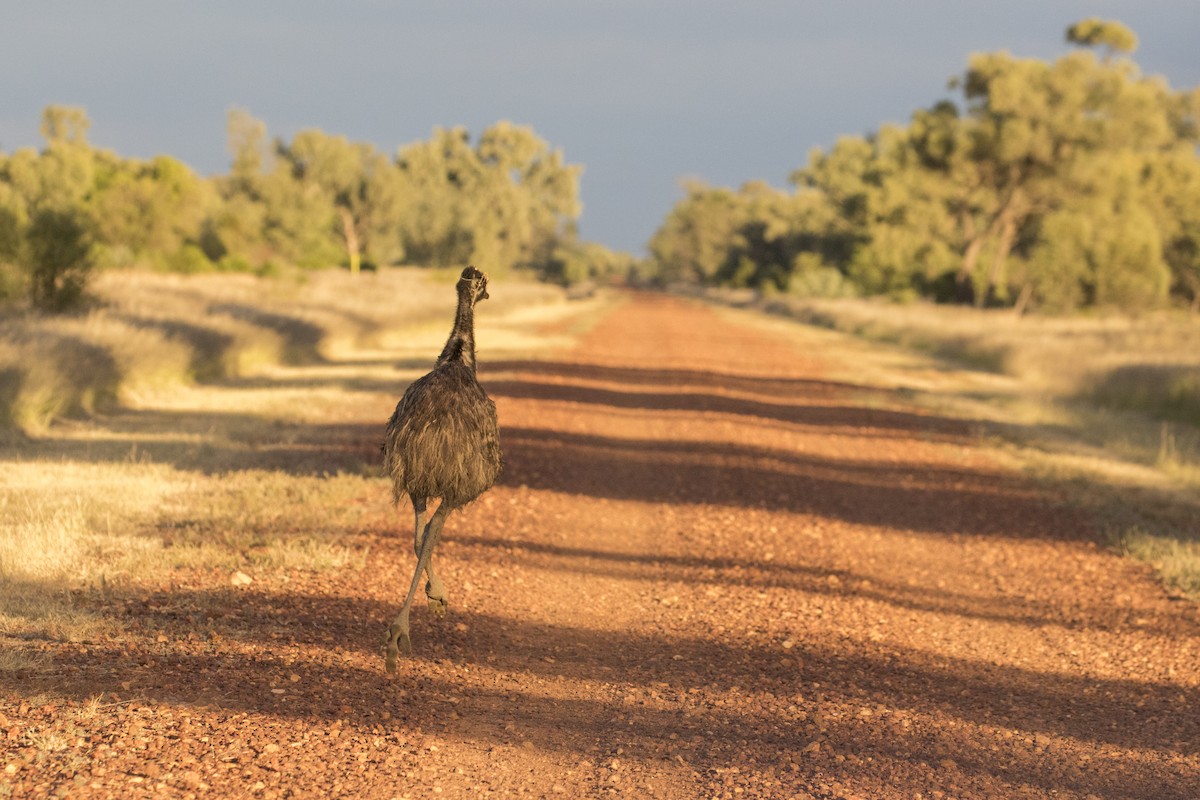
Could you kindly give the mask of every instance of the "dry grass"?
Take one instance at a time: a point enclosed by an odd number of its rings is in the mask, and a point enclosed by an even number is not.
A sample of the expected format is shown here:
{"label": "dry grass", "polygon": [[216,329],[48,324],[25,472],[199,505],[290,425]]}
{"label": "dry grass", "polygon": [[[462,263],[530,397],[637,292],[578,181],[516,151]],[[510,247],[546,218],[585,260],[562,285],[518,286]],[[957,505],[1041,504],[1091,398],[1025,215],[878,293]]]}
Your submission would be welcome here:
{"label": "dry grass", "polygon": [[1200,457],[1200,323],[1193,317],[1167,313],[1142,317],[1018,318],[1007,312],[918,305],[901,306],[868,300],[804,300],[789,298],[762,303],[744,294],[710,293],[709,300],[756,309],[854,337],[851,341],[830,333],[830,347],[841,354],[832,360],[846,365],[842,379],[887,388],[941,413],[976,421],[981,435],[992,437],[1021,468],[1061,490],[1094,517],[1098,530],[1117,548],[1156,567],[1167,584],[1200,599]]}
{"label": "dry grass", "polygon": [[[454,306],[453,271],[394,270],[380,274],[310,273],[276,280],[237,275],[106,274],[97,285],[103,304],[82,317],[51,319],[15,314],[0,321],[5,336],[0,351],[1,396],[9,428],[0,460],[0,674],[52,668],[38,641],[101,641],[126,635],[121,616],[109,612],[131,593],[171,590],[177,580],[219,581],[224,588],[235,571],[269,582],[296,571],[356,570],[365,564],[365,527],[390,516],[390,491],[380,474],[377,439],[403,385],[429,367],[448,330]],[[497,287],[479,324],[484,356],[497,359],[570,343],[569,337],[541,337],[533,331],[543,323],[580,314],[592,306],[567,304],[560,289],[510,279]]]}
{"label": "dry grass", "polygon": [[[0,319],[0,427],[37,434],[60,418],[85,416],[119,407],[137,407],[157,393],[183,385],[257,375],[274,366],[319,363],[349,349],[383,345],[397,332],[436,322],[442,327],[453,306],[453,294],[444,290],[456,274],[450,270],[395,269],[353,277],[341,271],[299,272],[279,279],[241,275],[171,275],[143,272],[112,272],[101,274],[94,287],[98,305],[77,317],[50,317],[10,311]],[[561,290],[519,280],[506,287],[524,306],[560,302]]]}
{"label": "dry grass", "polygon": [[28,637],[44,636],[73,641],[112,632],[112,627],[88,611],[77,608],[70,590],[107,584],[129,574],[137,574],[160,546],[137,531],[165,496],[178,489],[179,481],[165,468],[142,464],[94,465],[5,461],[0,468],[3,479],[0,494],[0,634]]}
{"label": "dry grass", "polygon": [[1089,400],[1107,407],[1140,411],[1200,426],[1200,321],[1181,312],[1165,312],[1135,317],[1108,315],[1067,317],[1014,316],[1009,310],[982,310],[924,304],[900,305],[874,300],[826,300],[789,298],[774,300],[764,306],[767,310],[876,341],[889,342],[981,369],[1017,377],[1029,392]]}

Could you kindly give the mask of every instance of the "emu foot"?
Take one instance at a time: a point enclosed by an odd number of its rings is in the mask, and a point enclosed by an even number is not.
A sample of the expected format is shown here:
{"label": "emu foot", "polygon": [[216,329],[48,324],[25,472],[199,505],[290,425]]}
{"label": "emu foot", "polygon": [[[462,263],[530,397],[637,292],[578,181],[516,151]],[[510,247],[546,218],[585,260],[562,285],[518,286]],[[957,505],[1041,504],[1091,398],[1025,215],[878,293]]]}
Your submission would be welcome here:
{"label": "emu foot", "polygon": [[442,617],[446,615],[448,608],[448,600],[444,597],[436,597],[432,595],[427,595],[428,607],[431,613],[437,617]]}
{"label": "emu foot", "polygon": [[448,609],[445,586],[439,579],[431,577],[425,586],[425,592],[427,596],[428,604],[431,613],[436,617],[443,617],[446,613]]}
{"label": "emu foot", "polygon": [[412,649],[408,623],[408,619],[397,619],[390,627],[385,642],[385,668],[388,674],[395,674],[397,667],[397,661],[401,650],[406,655],[411,655]]}

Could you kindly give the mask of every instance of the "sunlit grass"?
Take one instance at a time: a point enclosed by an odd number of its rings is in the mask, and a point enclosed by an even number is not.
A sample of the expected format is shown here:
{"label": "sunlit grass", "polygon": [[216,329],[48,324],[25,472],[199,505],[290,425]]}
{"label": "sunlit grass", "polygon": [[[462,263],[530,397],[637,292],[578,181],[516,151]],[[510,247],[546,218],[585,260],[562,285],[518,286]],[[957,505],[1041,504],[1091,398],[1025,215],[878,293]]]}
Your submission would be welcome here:
{"label": "sunlit grass", "polygon": [[[79,642],[118,634],[116,624],[77,602],[79,592],[121,592],[129,586],[162,582],[177,570],[316,571],[362,567],[366,552],[352,541],[362,514],[362,500],[381,501],[385,493],[362,476],[298,477],[276,472],[251,471],[204,481],[155,464],[62,464],[30,463],[5,466],[5,485],[0,491],[0,634]],[[29,667],[29,656],[0,659],[0,670]]]}
{"label": "sunlit grass", "polygon": [[[422,326],[446,329],[454,305],[453,270],[394,269],[355,277],[341,271],[299,272],[280,278],[217,274],[185,276],[137,271],[117,271],[100,274],[94,284],[95,306],[79,316],[50,317],[12,310],[0,311],[0,427],[39,434],[57,419],[146,404],[157,393],[185,384],[251,376],[277,365],[314,364],[348,350],[388,345],[396,336]],[[493,307],[524,308],[563,303],[562,290],[525,280],[512,280],[494,294]]]}
{"label": "sunlit grass", "polygon": [[1183,312],[1164,312],[1139,316],[1103,315],[1063,317],[1015,316],[1010,310],[983,310],[918,303],[903,305],[878,300],[778,298],[761,307],[807,322],[872,340],[896,344],[973,367],[1020,378],[1030,390],[1062,396],[1084,397],[1113,407],[1175,414],[1178,420],[1200,423],[1200,322]]}
{"label": "sunlit grass", "polygon": [[746,298],[711,292],[710,298],[772,311],[776,320],[797,320],[811,325],[806,336],[821,336],[821,356],[836,368],[838,380],[895,390],[897,396],[943,414],[974,421],[983,440],[995,443],[998,454],[1055,488],[1090,514],[1100,535],[1121,551],[1155,566],[1167,585],[1200,599],[1200,379],[1200,320],[1170,313],[1140,317],[1017,318],[1009,312],[851,300],[773,300],[769,307]]}
{"label": "sunlit grass", "polygon": [[0,489],[0,634],[46,637],[74,641],[112,633],[113,627],[86,610],[76,607],[71,591],[103,584],[141,573],[162,546],[138,534],[137,527],[177,485],[166,469],[145,465],[123,464],[105,466],[34,463],[8,463],[3,466],[3,485]]}

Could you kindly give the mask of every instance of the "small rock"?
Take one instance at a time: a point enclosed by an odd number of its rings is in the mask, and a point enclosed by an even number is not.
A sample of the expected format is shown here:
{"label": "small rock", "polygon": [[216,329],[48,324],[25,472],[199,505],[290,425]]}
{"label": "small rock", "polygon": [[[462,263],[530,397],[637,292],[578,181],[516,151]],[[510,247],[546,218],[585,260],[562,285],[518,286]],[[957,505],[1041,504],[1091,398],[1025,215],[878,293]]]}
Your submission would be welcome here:
{"label": "small rock", "polygon": [[238,587],[247,586],[253,583],[253,579],[248,575],[241,571],[235,571],[232,575],[230,581],[233,586]]}

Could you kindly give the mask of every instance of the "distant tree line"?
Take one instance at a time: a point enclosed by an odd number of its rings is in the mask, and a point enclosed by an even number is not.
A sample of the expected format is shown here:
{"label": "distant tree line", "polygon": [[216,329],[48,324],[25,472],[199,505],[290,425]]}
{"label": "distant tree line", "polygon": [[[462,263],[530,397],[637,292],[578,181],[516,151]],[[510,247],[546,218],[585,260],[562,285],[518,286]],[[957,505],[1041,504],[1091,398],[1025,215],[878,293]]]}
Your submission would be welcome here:
{"label": "distant tree line", "polygon": [[753,182],[735,190],[691,183],[650,242],[652,271],[660,281],[684,281],[812,295],[867,294],[1029,309],[1070,310],[1098,306],[1143,309],[1164,305],[1173,298],[1200,309],[1200,89],[1173,92],[1162,78],[1144,77],[1127,55],[1136,48],[1136,36],[1121,24],[1091,19],[1070,27],[1067,40],[1082,47],[1052,63],[999,53],[973,55],[965,73],[950,84],[962,94],[961,104],[947,100],[915,112],[907,126],[886,125],[868,136],[844,136],[829,151],[813,151],[807,165],[791,174],[792,192]]}
{"label": "distant tree line", "polygon": [[123,158],[88,143],[89,120],[81,108],[49,106],[40,121],[45,147],[0,154],[0,299],[31,300],[36,307],[52,310],[70,307],[80,299],[89,276],[96,269],[138,267],[184,272],[223,270],[269,272],[281,266],[318,267],[341,265],[351,271],[394,264],[447,265],[475,264],[483,269],[529,268],[548,279],[566,282],[584,279],[595,269],[623,267],[623,257],[576,238],[581,167],[572,165],[529,128],[501,122],[487,128],[474,143],[463,128],[436,129],[430,139],[404,146],[391,158],[372,146],[311,129],[270,142],[265,125],[239,109],[228,114],[228,141],[232,159],[229,174],[205,179],[172,157],[160,156],[147,161]]}

